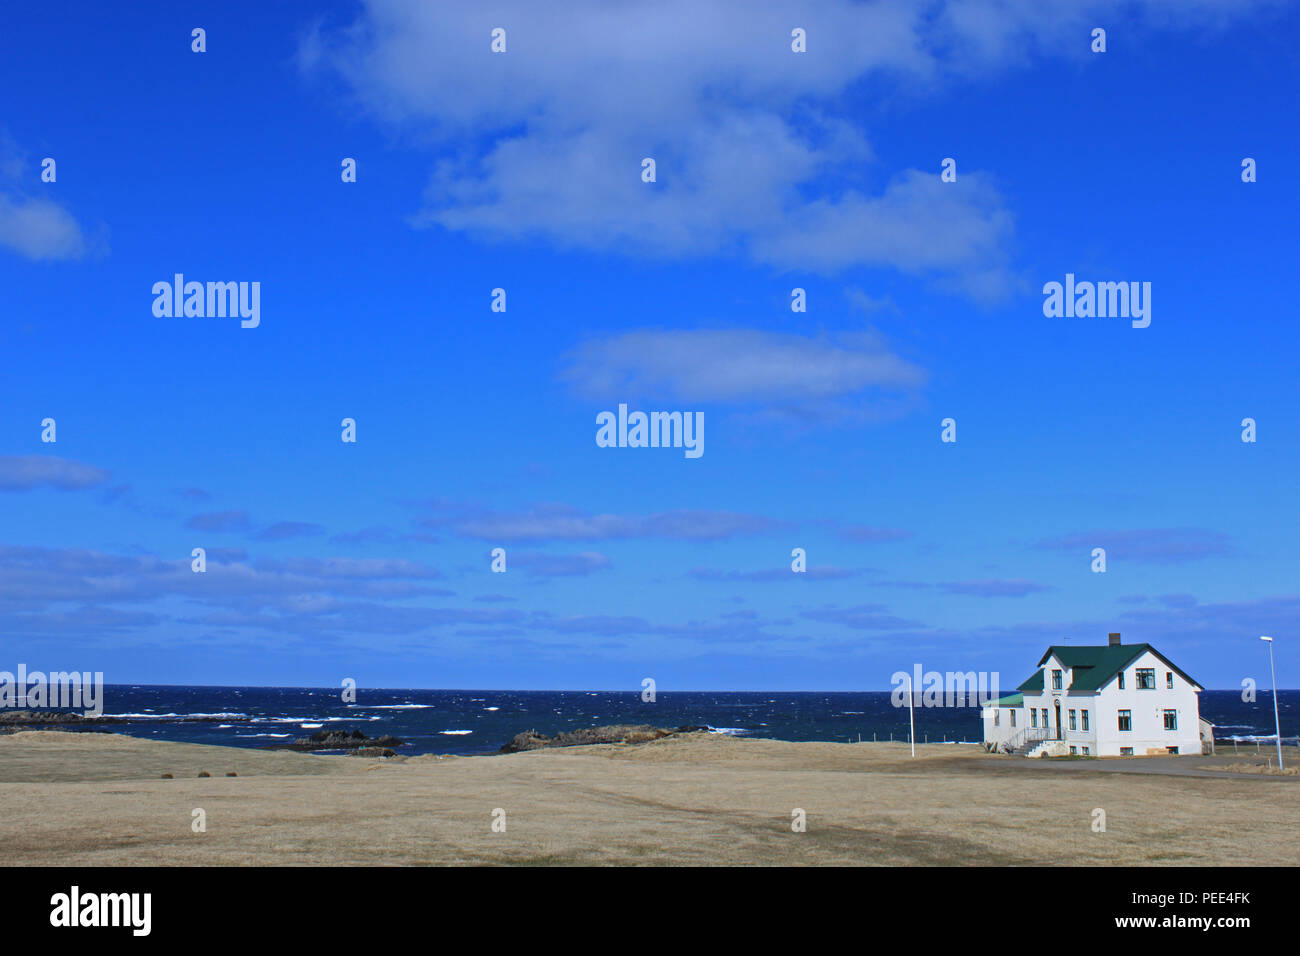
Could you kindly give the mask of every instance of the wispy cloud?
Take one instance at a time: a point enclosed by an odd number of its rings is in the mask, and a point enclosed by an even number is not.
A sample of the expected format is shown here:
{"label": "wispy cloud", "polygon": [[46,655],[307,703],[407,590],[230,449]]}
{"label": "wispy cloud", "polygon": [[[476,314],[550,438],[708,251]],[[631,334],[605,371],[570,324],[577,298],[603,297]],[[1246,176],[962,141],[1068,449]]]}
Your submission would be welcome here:
{"label": "wispy cloud", "polygon": [[508,567],[521,569],[528,575],[539,577],[547,577],[583,576],[611,567],[611,561],[607,555],[597,552],[583,552],[565,555],[523,551],[508,553]]}
{"label": "wispy cloud", "polygon": [[883,630],[916,627],[917,623],[888,613],[888,608],[878,604],[871,604],[844,608],[834,607],[824,607],[802,611],[800,616],[811,620],[834,623],[858,630]]}
{"label": "wispy cloud", "polygon": [[1167,564],[1188,562],[1231,553],[1230,537],[1225,533],[1199,528],[1155,528],[1157,529],[1098,530],[1067,535],[1040,541],[1038,547],[1051,550],[1074,551],[1089,554],[1093,548],[1100,547],[1106,550],[1108,563],[1115,560],[1152,564]]}
{"label": "wispy cloud", "polygon": [[251,520],[247,512],[240,510],[227,510],[225,511],[205,513],[193,516],[186,522],[186,527],[194,530],[218,533],[229,533],[247,531],[251,526]]}
{"label": "wispy cloud", "polygon": [[847,579],[857,577],[867,572],[863,569],[850,569],[831,566],[808,567],[805,571],[796,573],[788,566],[749,571],[727,570],[708,568],[694,568],[687,571],[688,575],[699,580],[727,582],[766,582],[811,580],[815,581]]}
{"label": "wispy cloud", "polygon": [[610,514],[591,514],[565,504],[547,503],[516,512],[475,511],[426,517],[420,521],[430,527],[448,527],[461,536],[492,541],[567,541],[649,538],[685,540],[721,540],[738,536],[764,533],[781,528],[783,523],[767,518],[734,512],[699,510],[676,510],[641,516]]}
{"label": "wispy cloud", "polygon": [[52,456],[29,455],[25,456],[0,456],[0,491],[29,491],[41,488],[49,488],[64,491],[81,490],[103,486],[111,480],[111,473],[107,470],[79,462]]}
{"label": "wispy cloud", "polygon": [[321,525],[306,522],[282,521],[268,526],[258,531],[256,536],[258,540],[269,541],[278,541],[296,538],[318,536],[324,534],[325,530]]}
{"label": "wispy cloud", "polygon": [[1022,579],[981,579],[963,581],[947,582],[940,585],[942,589],[950,593],[984,597],[1023,597],[1030,594],[1053,590],[1049,586]]}
{"label": "wispy cloud", "polygon": [[831,528],[840,539],[857,543],[881,543],[905,540],[914,536],[910,530],[875,526],[856,523],[826,520],[819,523],[825,526]]}

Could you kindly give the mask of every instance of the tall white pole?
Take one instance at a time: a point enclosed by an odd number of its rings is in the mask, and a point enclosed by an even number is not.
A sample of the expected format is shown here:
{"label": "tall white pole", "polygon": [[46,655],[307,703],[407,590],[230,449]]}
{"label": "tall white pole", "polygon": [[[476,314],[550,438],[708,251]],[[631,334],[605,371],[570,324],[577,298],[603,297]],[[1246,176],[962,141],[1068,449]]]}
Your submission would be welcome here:
{"label": "tall white pole", "polygon": [[1273,690],[1273,698],[1275,717],[1275,726],[1279,771],[1283,765],[1282,748],[1280,732],[1280,722],[1278,712],[1277,686],[1274,663],[1273,648],[1273,637],[1260,637],[1269,644],[1270,668]]}
{"label": "tall white pole", "polygon": [[914,689],[912,675],[909,674],[909,734],[911,746],[911,756],[915,757],[914,724]]}

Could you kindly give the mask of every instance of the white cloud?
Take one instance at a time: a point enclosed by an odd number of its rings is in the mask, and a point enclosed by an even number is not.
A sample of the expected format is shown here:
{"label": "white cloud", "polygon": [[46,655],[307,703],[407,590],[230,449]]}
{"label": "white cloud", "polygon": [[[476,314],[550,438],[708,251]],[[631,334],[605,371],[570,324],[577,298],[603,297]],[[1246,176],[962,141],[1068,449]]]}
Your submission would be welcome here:
{"label": "white cloud", "polygon": [[907,393],[926,383],[925,371],[889,351],[876,337],[868,334],[843,335],[833,339],[739,329],[674,331],[638,330],[588,342],[570,353],[562,377],[586,397],[625,401],[642,395],[669,401],[741,404],[778,401],[814,403],[871,391]]}
{"label": "white cloud", "polygon": [[[7,130],[0,128],[0,247],[6,247],[29,259],[38,261],[78,259],[87,253],[89,245],[78,222],[67,210],[48,197],[32,195],[32,190],[39,188],[40,165],[27,153],[21,149]],[[23,188],[28,183],[35,184],[29,189]],[[46,183],[46,189],[56,188]]]}
{"label": "white cloud", "polygon": [[49,200],[0,193],[0,244],[32,260],[78,259],[86,253],[87,245],[80,226],[72,215],[59,205]]}
{"label": "white cloud", "polygon": [[[368,0],[356,21],[344,28],[314,29],[300,44],[299,61],[308,74],[341,76],[362,108],[440,149],[417,221],[495,239],[542,239],[567,247],[667,255],[734,254],[782,268],[836,270],[865,264],[936,277],[946,286],[985,300],[1006,294],[1011,219],[992,181],[964,167],[959,183],[940,187],[936,170],[888,170],[876,165],[867,137],[847,108],[863,80],[882,81],[888,89],[937,90],[955,75],[982,74],[1038,56],[1085,58],[1094,22],[1137,30],[1134,16],[1164,23],[1174,5],[1166,1],[1083,0],[1075,4],[1044,4],[1037,0],[917,0],[697,3],[692,0],[636,0],[615,5],[593,0],[556,4],[513,2],[469,5]],[[1183,23],[1209,22],[1255,6],[1248,1],[1191,0]],[[795,25],[807,30],[808,53],[792,54],[789,35]],[[639,162],[647,155],[657,160],[658,182],[642,184]],[[507,53],[490,52],[490,31],[507,30]]]}

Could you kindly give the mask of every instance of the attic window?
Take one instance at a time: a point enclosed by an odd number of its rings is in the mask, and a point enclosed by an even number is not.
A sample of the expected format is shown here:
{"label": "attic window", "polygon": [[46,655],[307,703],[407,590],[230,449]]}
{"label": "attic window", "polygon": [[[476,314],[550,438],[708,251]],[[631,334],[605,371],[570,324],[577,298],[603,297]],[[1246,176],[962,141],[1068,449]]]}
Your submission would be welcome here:
{"label": "attic window", "polygon": [[1059,668],[1052,671],[1052,690],[1062,690],[1062,672]]}
{"label": "attic window", "polygon": [[1166,685],[1168,689],[1174,689],[1174,676],[1172,672],[1166,672]]}

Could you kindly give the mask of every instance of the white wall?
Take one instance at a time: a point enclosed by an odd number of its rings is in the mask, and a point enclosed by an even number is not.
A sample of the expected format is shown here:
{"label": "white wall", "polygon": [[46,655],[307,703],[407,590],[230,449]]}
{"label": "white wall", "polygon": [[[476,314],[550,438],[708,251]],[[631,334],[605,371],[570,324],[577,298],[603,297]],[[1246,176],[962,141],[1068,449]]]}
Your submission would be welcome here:
{"label": "white wall", "polygon": [[[1165,753],[1168,746],[1178,746],[1180,755],[1200,755],[1199,698],[1195,688],[1149,651],[1124,668],[1125,690],[1119,690],[1117,679],[1113,679],[1102,688],[1097,700],[1097,731],[1099,753],[1118,756],[1122,747],[1132,747],[1134,756],[1144,756],[1150,751]],[[1156,689],[1138,691],[1134,671],[1139,668],[1154,668],[1156,675]],[[1177,710],[1177,731],[1164,730],[1163,711],[1167,708]],[[1118,712],[1124,709],[1131,711],[1131,731],[1121,732],[1118,728]],[[1174,688],[1167,689],[1166,676],[1173,673]]]}
{"label": "white wall", "polygon": [[[982,707],[984,743],[1000,744],[1019,734],[1028,723],[1024,707],[995,707],[991,704]],[[1016,722],[1015,726],[1011,726],[1011,715],[1014,710]]]}

